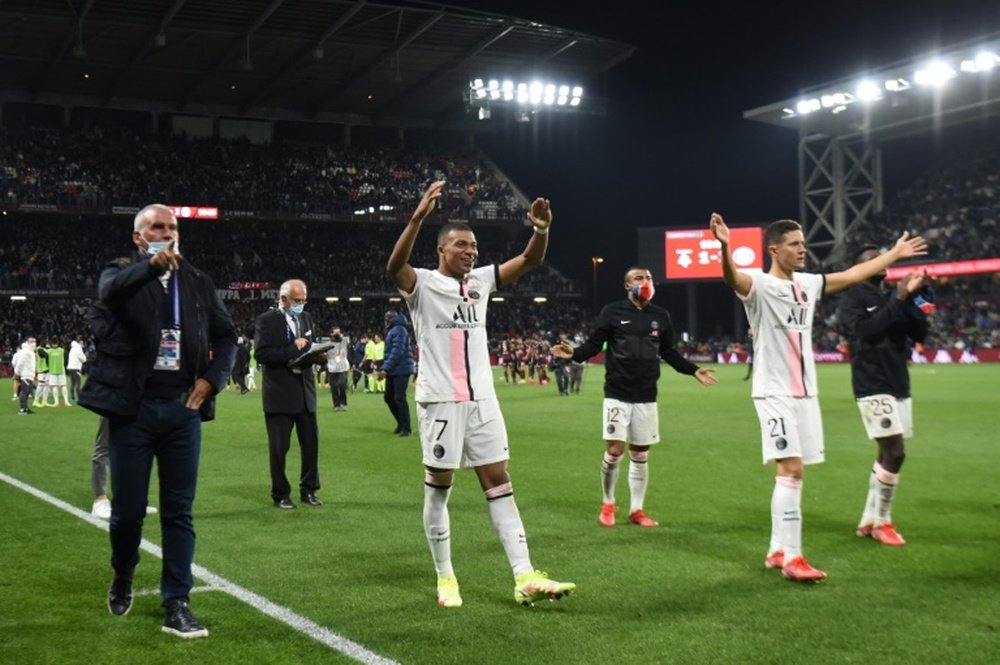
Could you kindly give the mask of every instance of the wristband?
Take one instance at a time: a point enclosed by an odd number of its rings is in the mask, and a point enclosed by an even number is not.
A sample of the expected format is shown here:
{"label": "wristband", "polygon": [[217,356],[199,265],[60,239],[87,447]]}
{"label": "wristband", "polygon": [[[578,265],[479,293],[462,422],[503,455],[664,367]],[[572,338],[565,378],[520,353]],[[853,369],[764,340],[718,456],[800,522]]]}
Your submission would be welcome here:
{"label": "wristband", "polygon": [[543,236],[548,234],[549,232],[549,228],[547,227],[543,228],[536,226],[534,228],[534,233]]}

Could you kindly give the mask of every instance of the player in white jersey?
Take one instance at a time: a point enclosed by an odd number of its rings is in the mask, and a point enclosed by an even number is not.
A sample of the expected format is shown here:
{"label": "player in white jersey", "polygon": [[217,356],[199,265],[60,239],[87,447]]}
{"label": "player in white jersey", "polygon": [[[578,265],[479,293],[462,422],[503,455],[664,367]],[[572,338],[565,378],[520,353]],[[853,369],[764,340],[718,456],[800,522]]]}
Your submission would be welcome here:
{"label": "player in white jersey", "polygon": [[807,583],[825,578],[826,573],[812,567],[802,555],[801,498],[804,465],[824,462],[823,437],[812,346],[812,323],[816,303],[822,296],[846,289],[879,273],[897,260],[927,254],[924,238],[903,234],[892,249],[866,262],[857,264],[845,271],[826,274],[798,273],[805,265],[806,247],[801,225],[791,220],[776,221],[765,229],[764,244],[771,263],[768,273],[748,274],[736,270],[729,247],[729,230],[720,215],[712,213],[709,227],[722,247],[723,276],[744,304],[753,334],[755,349],[752,395],[760,423],[764,463],[776,463],[776,480],[771,502],[772,527],[770,544],[765,561],[766,568],[780,568],[786,578]]}
{"label": "player in white jersey", "polygon": [[523,605],[545,598],[558,599],[575,590],[575,584],[553,581],[531,565],[524,529],[513,495],[508,468],[508,441],[504,421],[495,395],[487,347],[486,314],[490,292],[521,277],[543,261],[552,217],[549,201],[539,198],[532,203],[528,218],[535,229],[523,253],[499,265],[475,268],[479,252],[474,233],[465,223],[447,223],[437,237],[438,269],[415,269],[408,263],[423,220],[434,208],[446,183],[432,182],[395,245],[386,269],[410,308],[420,360],[415,396],[425,472],[424,528],[437,573],[438,604],[443,607],[460,607],[462,600],[451,560],[450,521],[447,505],[456,468],[473,467],[486,497],[490,519],[507,555],[515,577],[514,600]]}

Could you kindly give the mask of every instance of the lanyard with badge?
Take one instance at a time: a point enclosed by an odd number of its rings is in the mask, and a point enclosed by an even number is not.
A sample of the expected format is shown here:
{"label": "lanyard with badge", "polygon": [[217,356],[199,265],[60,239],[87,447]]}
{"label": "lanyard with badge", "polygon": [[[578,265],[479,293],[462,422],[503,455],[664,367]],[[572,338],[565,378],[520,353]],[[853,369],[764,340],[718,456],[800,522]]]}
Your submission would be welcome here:
{"label": "lanyard with badge", "polygon": [[173,371],[180,371],[180,364],[181,336],[178,274],[175,270],[171,276],[172,286],[172,327],[161,329],[159,348],[154,365],[154,370]]}

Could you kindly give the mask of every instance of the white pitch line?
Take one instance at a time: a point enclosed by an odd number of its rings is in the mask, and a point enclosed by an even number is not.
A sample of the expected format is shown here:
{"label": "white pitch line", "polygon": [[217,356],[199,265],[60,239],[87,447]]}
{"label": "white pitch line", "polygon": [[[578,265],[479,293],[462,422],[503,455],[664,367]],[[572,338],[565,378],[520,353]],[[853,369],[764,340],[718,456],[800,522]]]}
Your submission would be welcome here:
{"label": "white pitch line", "polygon": [[[208,583],[210,589],[223,591],[268,616],[336,651],[367,665],[399,665],[397,661],[380,656],[361,645],[336,633],[293,611],[222,577],[197,564],[192,564],[192,574]],[[0,471],[0,479],[15,487],[105,531],[109,529],[108,522],[4,473]],[[160,547],[142,538],[140,546],[143,550],[162,560],[162,551]]]}

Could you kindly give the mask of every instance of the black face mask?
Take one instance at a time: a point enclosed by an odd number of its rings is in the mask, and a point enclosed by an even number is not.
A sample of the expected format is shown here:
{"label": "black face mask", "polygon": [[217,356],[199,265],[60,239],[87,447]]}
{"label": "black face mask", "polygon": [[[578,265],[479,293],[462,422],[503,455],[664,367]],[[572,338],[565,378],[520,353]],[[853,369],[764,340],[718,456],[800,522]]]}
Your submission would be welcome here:
{"label": "black face mask", "polygon": [[340,334],[336,334],[332,336],[333,341],[334,341],[338,342],[342,340],[342,335]]}

